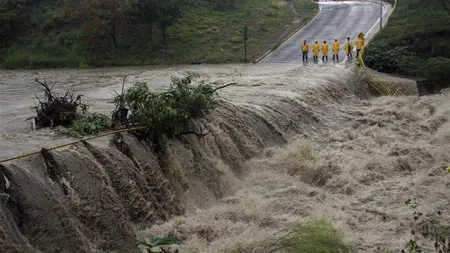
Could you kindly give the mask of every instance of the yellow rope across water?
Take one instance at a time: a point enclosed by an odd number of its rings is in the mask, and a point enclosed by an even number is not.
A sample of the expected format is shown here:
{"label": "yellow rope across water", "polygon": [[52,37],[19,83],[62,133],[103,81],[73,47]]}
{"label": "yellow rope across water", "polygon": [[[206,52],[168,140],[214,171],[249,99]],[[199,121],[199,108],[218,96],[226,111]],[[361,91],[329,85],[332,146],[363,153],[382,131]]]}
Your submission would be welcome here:
{"label": "yellow rope across water", "polygon": [[[135,127],[131,128],[117,130],[109,132],[104,133],[99,135],[86,138],[68,143],[60,145],[54,147],[46,148],[48,150],[53,150],[62,148],[77,144],[84,141],[87,141],[107,136],[112,135],[116,133],[120,133],[129,131],[140,130],[146,129],[148,127],[140,126],[139,127]],[[0,164],[3,163],[7,162],[24,158],[29,156],[36,155],[41,153],[41,150],[37,151],[35,151],[27,153],[22,154],[17,156],[5,159],[0,160]]]}

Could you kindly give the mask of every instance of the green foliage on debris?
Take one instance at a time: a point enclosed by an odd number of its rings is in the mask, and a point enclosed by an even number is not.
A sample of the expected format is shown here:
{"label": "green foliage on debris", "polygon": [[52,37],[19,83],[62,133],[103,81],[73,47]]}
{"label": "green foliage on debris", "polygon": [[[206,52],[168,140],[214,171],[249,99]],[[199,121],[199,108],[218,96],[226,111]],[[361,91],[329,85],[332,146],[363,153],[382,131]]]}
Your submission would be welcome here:
{"label": "green foliage on debris", "polygon": [[420,207],[415,198],[410,198],[404,203],[411,207],[414,211],[411,217],[413,222],[414,222],[410,230],[412,237],[406,244],[403,253],[423,253],[427,252],[446,253],[450,253],[450,225],[446,219],[442,217],[442,211],[438,210],[430,214],[425,214],[419,211]]}
{"label": "green foliage on debris", "polygon": [[294,230],[288,233],[282,237],[277,239],[275,244],[271,246],[272,250],[269,252],[292,253],[302,253],[306,252],[311,253],[348,253],[353,252],[352,248],[344,243],[336,230],[326,221],[321,220],[319,221],[313,221],[301,224]]}
{"label": "green foliage on debris", "polygon": [[209,111],[215,109],[218,105],[216,90],[211,86],[206,84],[192,85],[190,77],[179,79],[173,78],[172,83],[168,91],[161,93],[156,93],[150,90],[146,83],[137,83],[122,95],[118,95],[114,101],[118,109],[122,104],[130,109],[131,112],[130,121],[137,125],[148,126],[149,132],[171,138],[188,130],[189,121],[202,116]]}
{"label": "green foliage on debris", "polygon": [[[427,1],[417,0],[402,0],[397,2],[397,7],[395,11],[391,16],[387,25],[374,39],[368,46],[364,55],[366,65],[376,70],[384,72],[412,76],[420,76],[428,78],[435,82],[450,84],[450,80],[447,75],[442,75],[443,72],[450,72],[450,67],[444,59],[450,59],[450,6],[447,0],[431,0]],[[430,59],[440,57],[436,60]]]}
{"label": "green foliage on debris", "polygon": [[[142,252],[153,253],[179,253],[179,251],[177,250],[173,251],[167,248],[167,246],[170,246],[183,244],[185,243],[177,238],[169,236],[153,236],[151,237],[147,237],[137,241],[137,245],[140,249],[145,250]],[[126,249],[124,250],[114,251],[110,251],[107,253],[129,253],[132,251]]]}
{"label": "green foliage on debris", "polygon": [[[147,252],[152,253],[162,252],[167,253],[171,253],[173,252],[169,250],[162,247],[165,246],[184,244],[182,243],[184,242],[174,237],[163,237],[156,236],[152,237],[148,237],[138,241],[138,244],[144,246],[147,251]],[[177,250],[173,253],[178,252]]]}
{"label": "green foliage on debris", "polygon": [[71,126],[68,132],[68,134],[74,137],[78,138],[83,136],[96,135],[103,131],[104,131],[108,128],[110,120],[108,116],[98,113],[94,113],[90,115],[81,119],[75,121]]}
{"label": "green foliage on debris", "polygon": [[63,95],[53,92],[54,85],[47,84],[46,79],[42,81],[36,78],[35,80],[41,87],[44,94],[44,99],[42,100],[36,95],[38,103],[35,107],[36,115],[34,119],[37,128],[63,126],[70,126],[76,120],[83,116],[87,110],[87,105],[81,102],[82,95],[76,95],[69,90]]}

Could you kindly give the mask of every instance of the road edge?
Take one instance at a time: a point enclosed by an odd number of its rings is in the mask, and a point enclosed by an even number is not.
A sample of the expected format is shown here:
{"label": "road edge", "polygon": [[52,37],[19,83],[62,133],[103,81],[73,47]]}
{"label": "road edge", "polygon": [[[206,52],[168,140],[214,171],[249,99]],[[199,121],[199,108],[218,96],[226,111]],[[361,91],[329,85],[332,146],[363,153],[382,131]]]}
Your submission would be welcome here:
{"label": "road edge", "polygon": [[[368,38],[367,43],[363,46],[359,59],[358,59],[363,68],[366,68],[363,58],[363,56],[368,45],[368,44],[383,30],[378,28],[376,32],[370,36]],[[394,12],[395,12],[397,6],[398,0],[394,0],[394,5],[391,5],[391,9],[387,15],[387,16],[381,26],[383,28],[388,25],[389,21],[389,20]]]}
{"label": "road edge", "polygon": [[[367,46],[373,39],[382,29],[379,28],[379,22],[381,21],[376,21],[368,31],[366,32],[365,37],[365,46],[364,44],[362,51],[362,55],[364,52],[364,50]],[[386,1],[382,1],[382,5],[384,6],[386,10],[383,14],[382,27],[384,28],[387,24],[389,20],[390,17],[394,11],[396,6],[397,0],[393,0],[395,1],[394,5],[390,4],[391,5],[391,9],[389,10],[388,6]],[[380,4],[379,1],[371,0],[358,0],[358,2],[371,2],[376,4]],[[347,59],[345,59],[339,64],[343,64],[347,63]],[[356,47],[354,47],[352,51],[352,52],[356,53]],[[360,62],[357,58],[356,64],[360,64]],[[378,28],[374,28],[378,26]],[[364,64],[364,62],[361,63]]]}
{"label": "road edge", "polygon": [[279,41],[276,45],[267,51],[262,55],[252,62],[254,64],[258,63],[268,55],[274,51],[285,42],[295,34],[300,31],[303,27],[309,23],[315,18],[316,18],[319,13],[321,10],[320,6],[319,5],[319,9],[315,11],[314,15],[308,19],[301,25],[294,30],[285,37]]}
{"label": "road edge", "polygon": [[[322,9],[319,4],[319,8],[320,9],[316,10],[315,14],[304,23],[297,28],[277,43],[274,47],[270,49],[251,63],[255,64],[258,63],[279,47],[296,33],[300,31],[302,29],[309,23],[313,20],[315,19]],[[381,3],[375,0],[341,0],[341,2],[370,2],[375,4],[379,4]],[[398,0],[395,0],[395,3],[387,17],[383,23],[383,28],[387,23],[389,18],[395,8],[397,1]],[[375,33],[369,40],[374,37],[380,31],[376,31]],[[382,5],[386,7],[386,2],[382,0]],[[374,26],[377,24],[376,22]],[[386,13],[383,14],[387,14],[387,11]],[[356,51],[355,48],[354,51]]]}

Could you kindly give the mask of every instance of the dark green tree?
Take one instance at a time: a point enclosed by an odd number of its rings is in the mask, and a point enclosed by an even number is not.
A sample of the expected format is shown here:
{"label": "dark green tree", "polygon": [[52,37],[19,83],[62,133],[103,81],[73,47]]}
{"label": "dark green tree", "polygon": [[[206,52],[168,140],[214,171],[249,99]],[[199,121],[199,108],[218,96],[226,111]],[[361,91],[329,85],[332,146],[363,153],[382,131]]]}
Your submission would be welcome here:
{"label": "dark green tree", "polygon": [[158,21],[158,1],[156,0],[137,0],[134,4],[134,10],[136,17],[140,23],[146,24],[147,26],[150,42],[152,39],[153,28],[154,24]]}
{"label": "dark green tree", "polygon": [[430,0],[426,1],[418,1],[416,4],[417,8],[421,8],[426,7],[433,6],[438,9],[446,11],[449,16],[450,16],[450,0]]}
{"label": "dark green tree", "polygon": [[220,10],[227,10],[234,9],[235,7],[235,0],[215,0],[214,3],[215,7]]}
{"label": "dark green tree", "polygon": [[177,19],[181,18],[180,0],[158,0],[158,18],[156,23],[158,27],[160,30],[164,43],[166,43],[167,39],[167,28],[175,23]]}
{"label": "dark green tree", "polygon": [[449,16],[450,14],[450,0],[433,0],[436,2],[448,13]]}
{"label": "dark green tree", "polygon": [[107,33],[110,38],[115,49],[117,48],[117,44],[118,26],[124,17],[123,12],[123,6],[124,2],[119,0],[90,0],[89,7],[91,22],[99,24],[103,31]]}
{"label": "dark green tree", "polygon": [[19,23],[25,10],[25,6],[26,2],[19,0],[0,0],[0,38],[3,38],[9,35]]}

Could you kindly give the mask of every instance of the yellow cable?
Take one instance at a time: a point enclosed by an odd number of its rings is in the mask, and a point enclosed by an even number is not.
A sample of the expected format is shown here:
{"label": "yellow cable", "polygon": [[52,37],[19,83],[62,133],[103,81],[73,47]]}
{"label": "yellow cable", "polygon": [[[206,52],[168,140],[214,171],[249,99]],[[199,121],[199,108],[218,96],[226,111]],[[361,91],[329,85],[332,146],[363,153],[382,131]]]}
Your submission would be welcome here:
{"label": "yellow cable", "polygon": [[[146,129],[147,127],[143,126],[139,126],[139,127],[117,130],[110,132],[105,133],[95,136],[90,137],[72,142],[57,146],[53,147],[47,148],[47,150],[53,150],[77,144],[83,141],[86,141],[103,137],[111,135],[117,133],[125,132],[129,131]],[[25,153],[18,156],[0,160],[0,164],[6,162],[20,159],[26,157],[34,155],[41,153],[41,151],[32,151],[34,152]]]}

